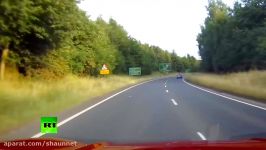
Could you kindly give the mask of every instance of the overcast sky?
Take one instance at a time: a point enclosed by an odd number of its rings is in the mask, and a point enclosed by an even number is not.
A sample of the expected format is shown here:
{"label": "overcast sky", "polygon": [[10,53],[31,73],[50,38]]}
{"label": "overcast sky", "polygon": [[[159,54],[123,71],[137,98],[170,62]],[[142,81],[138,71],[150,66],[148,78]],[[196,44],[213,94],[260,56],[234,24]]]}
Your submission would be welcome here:
{"label": "overcast sky", "polygon": [[[197,35],[200,31],[200,25],[202,25],[207,14],[206,7],[208,0],[83,0],[79,6],[81,9],[87,12],[91,19],[95,20],[98,16],[102,16],[104,20],[108,21],[110,17],[114,18],[117,22],[125,28],[129,35],[144,43],[158,46],[166,50],[172,51],[173,49],[180,57],[188,54],[192,55],[199,59],[197,43],[196,39]],[[223,0],[227,5],[232,6],[235,0]]]}

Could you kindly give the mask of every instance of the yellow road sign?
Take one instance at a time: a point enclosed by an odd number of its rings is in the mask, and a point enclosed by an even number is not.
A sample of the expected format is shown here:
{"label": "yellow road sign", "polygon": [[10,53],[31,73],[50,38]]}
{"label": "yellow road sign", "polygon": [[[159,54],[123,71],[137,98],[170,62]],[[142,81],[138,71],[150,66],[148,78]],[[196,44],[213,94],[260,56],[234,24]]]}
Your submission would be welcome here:
{"label": "yellow road sign", "polygon": [[102,75],[106,75],[110,74],[110,71],[108,70],[100,70],[100,74]]}
{"label": "yellow road sign", "polygon": [[104,63],[101,70],[100,71],[101,76],[102,75],[106,75],[110,74],[109,68],[108,70],[106,63],[105,65]]}

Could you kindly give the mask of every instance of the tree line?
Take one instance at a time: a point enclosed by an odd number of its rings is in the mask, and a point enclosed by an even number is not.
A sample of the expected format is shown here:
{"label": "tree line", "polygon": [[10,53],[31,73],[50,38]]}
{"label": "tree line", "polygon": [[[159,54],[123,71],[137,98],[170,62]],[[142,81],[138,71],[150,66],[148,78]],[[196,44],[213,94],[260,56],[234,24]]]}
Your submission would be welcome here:
{"label": "tree line", "polygon": [[235,3],[232,9],[227,6],[219,0],[210,0],[207,7],[208,15],[206,19],[204,24],[201,29],[201,32],[198,36],[197,40],[199,44],[199,52],[202,59],[201,66],[204,71],[217,72],[221,73],[226,72],[245,71],[253,69],[266,69],[266,0],[242,0]]}
{"label": "tree line", "polygon": [[89,19],[85,12],[79,9],[77,5],[78,1],[74,0],[54,1],[56,0],[20,0],[18,1],[0,0],[0,39],[1,61],[1,75],[6,67],[15,66],[21,74],[31,77],[38,76],[56,77],[71,73],[77,75],[98,75],[102,65],[106,64],[114,74],[123,74],[128,73],[128,67],[142,67],[142,74],[150,74],[154,71],[158,71],[158,67],[159,63],[171,63],[174,71],[196,70],[198,66],[198,61],[192,56],[180,57],[173,51],[172,53],[162,49],[157,46],[142,43],[129,35],[124,28],[111,18],[108,22],[99,17],[96,21]]}

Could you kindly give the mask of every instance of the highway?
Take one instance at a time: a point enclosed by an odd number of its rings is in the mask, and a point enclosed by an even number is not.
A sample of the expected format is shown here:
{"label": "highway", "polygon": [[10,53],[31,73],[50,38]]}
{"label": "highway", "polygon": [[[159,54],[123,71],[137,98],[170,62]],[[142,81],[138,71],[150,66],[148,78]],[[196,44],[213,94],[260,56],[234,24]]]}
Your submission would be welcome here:
{"label": "highway", "polygon": [[54,137],[74,140],[87,143],[102,142],[125,143],[146,143],[195,140],[222,140],[245,139],[252,137],[266,137],[266,108],[231,100],[230,97],[222,97],[195,87],[181,79],[177,79],[174,77],[169,77],[144,83],[120,92],[86,109],[71,117],[61,121],[59,124],[59,131],[57,135],[49,134],[38,134],[33,137]]}

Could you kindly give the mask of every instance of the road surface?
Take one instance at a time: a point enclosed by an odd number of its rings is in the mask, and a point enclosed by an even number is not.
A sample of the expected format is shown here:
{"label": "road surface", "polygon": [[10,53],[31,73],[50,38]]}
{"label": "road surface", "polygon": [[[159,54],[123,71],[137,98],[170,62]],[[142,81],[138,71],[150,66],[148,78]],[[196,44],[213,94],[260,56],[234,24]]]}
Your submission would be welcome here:
{"label": "road surface", "polygon": [[253,137],[266,137],[266,108],[258,107],[236,101],[210,93],[194,87],[186,83],[181,79],[170,77],[149,82],[139,85],[121,92],[98,104],[65,120],[59,124],[59,132],[55,135],[50,134],[42,135],[38,134],[34,137],[54,137],[74,140],[87,143],[100,142],[129,143],[166,142],[184,140],[222,140],[243,139]]}

